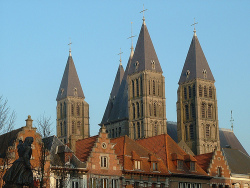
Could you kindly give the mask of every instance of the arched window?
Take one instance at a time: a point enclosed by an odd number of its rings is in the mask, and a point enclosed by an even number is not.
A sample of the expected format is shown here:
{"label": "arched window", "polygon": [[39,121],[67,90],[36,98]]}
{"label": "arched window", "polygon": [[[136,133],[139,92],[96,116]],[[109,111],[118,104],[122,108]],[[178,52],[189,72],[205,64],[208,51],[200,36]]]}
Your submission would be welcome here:
{"label": "arched window", "polygon": [[139,103],[138,102],[136,103],[137,109],[137,118],[141,117],[140,116]]}
{"label": "arched window", "polygon": [[212,87],[209,87],[209,98],[212,98]]}
{"label": "arched window", "polygon": [[156,118],[156,103],[154,103],[154,115]]}
{"label": "arched window", "polygon": [[77,116],[80,116],[80,106],[81,105],[77,104],[77,109],[76,107],[77,112]]}
{"label": "arched window", "polygon": [[222,177],[222,169],[223,168],[219,167],[217,169],[217,175],[218,177]]}
{"label": "arched window", "polygon": [[202,97],[202,87],[203,86],[199,85],[199,97]]}
{"label": "arched window", "polygon": [[134,99],[135,93],[134,88],[135,90],[134,85],[134,81],[132,79],[132,95]]}
{"label": "arched window", "polygon": [[137,122],[137,130],[138,138],[142,137],[141,136],[140,124],[141,123]]}
{"label": "arched window", "polygon": [[71,115],[74,116],[74,104],[72,104],[71,107]]}
{"label": "arched window", "polygon": [[191,91],[192,91],[191,86],[188,86],[189,97],[190,99],[192,95],[190,94],[192,94]]}
{"label": "arched window", "polygon": [[153,79],[153,95],[155,95],[155,81]]}
{"label": "arched window", "polygon": [[148,82],[149,92],[149,96],[151,93],[150,88],[151,90],[150,85],[150,79]]}
{"label": "arched window", "polygon": [[208,118],[212,118],[212,105],[210,103],[208,106]]}
{"label": "arched window", "polygon": [[195,106],[192,102],[191,107],[191,114],[192,118],[195,118]]}
{"label": "arched window", "polygon": [[201,108],[202,116],[202,118],[205,118],[206,117],[205,112],[206,104],[204,103],[202,103],[202,108],[201,106],[202,110]]}
{"label": "arched window", "polygon": [[133,108],[133,119],[135,119],[135,104],[134,103],[132,104]]}
{"label": "arched window", "polygon": [[194,128],[192,124],[189,126],[190,138],[190,140],[194,140]]}
{"label": "arched window", "polygon": [[195,83],[193,86],[193,96],[195,97],[196,96],[196,92]]}
{"label": "arched window", "polygon": [[139,82],[137,78],[136,80],[136,93],[137,93],[136,95],[138,98],[139,94]]}
{"label": "arched window", "polygon": [[206,133],[205,131],[206,137],[207,138],[211,137],[210,136],[210,126],[211,125],[207,124],[205,129]]}
{"label": "arched window", "polygon": [[204,88],[204,97],[207,97],[207,89],[205,85]]}
{"label": "arched window", "polygon": [[185,105],[185,108],[186,120],[189,120],[189,110],[188,105]]}
{"label": "arched window", "polygon": [[184,88],[184,98],[186,101],[187,97],[187,90],[185,86]]}
{"label": "arched window", "polygon": [[75,123],[76,122],[72,121],[72,134],[75,134]]}

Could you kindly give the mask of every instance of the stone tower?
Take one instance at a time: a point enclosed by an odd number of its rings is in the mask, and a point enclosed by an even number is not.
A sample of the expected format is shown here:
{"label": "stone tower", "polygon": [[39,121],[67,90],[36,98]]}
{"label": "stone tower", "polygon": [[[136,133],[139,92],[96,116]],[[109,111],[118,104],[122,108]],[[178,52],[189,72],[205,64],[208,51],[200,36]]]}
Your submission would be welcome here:
{"label": "stone tower", "polygon": [[187,145],[196,155],[211,152],[215,149],[220,147],[218,118],[217,107],[216,89],[214,85],[215,81],[204,54],[197,37],[195,29],[194,34],[192,40],[185,62],[180,78],[179,82],[179,86],[177,94],[178,95],[177,106],[177,125],[178,141],[184,141]]}
{"label": "stone tower", "polygon": [[[108,110],[108,104],[101,124],[105,125],[110,138],[118,137],[124,135],[128,135],[130,138],[135,139],[145,138],[165,133],[167,132],[166,121],[165,89],[165,79],[157,56],[144,19],[143,22],[135,50],[133,52],[133,44],[131,48],[131,53],[118,91],[114,98],[114,101]],[[114,83],[112,91],[119,85]]]}
{"label": "stone tower", "polygon": [[56,100],[57,100],[57,137],[64,143],[69,143],[71,148],[73,148],[74,143],[76,140],[85,138],[89,137],[89,107],[88,103],[84,100],[85,98],[79,79],[77,73],[71,54],[71,49],[70,51],[66,66]]}

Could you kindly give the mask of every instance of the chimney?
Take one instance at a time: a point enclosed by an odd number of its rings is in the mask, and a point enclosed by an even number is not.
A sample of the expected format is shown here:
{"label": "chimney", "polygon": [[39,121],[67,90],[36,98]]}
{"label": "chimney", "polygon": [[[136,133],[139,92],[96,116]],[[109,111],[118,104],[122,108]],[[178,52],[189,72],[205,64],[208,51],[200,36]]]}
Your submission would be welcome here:
{"label": "chimney", "polygon": [[30,115],[28,115],[28,119],[24,120],[26,121],[26,127],[30,129],[32,128],[32,124],[33,120],[32,120]]}

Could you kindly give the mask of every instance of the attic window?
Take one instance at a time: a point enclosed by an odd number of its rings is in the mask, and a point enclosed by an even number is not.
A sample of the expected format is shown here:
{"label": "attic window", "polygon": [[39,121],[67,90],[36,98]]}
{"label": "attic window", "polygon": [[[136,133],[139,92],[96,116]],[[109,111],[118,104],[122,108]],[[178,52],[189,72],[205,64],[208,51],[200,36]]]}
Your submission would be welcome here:
{"label": "attic window", "polygon": [[157,162],[153,162],[152,165],[153,172],[154,171],[158,171],[158,163]]}
{"label": "attic window", "polygon": [[190,163],[190,171],[195,171],[195,163],[196,162],[192,161]]}
{"label": "attic window", "polygon": [[189,77],[190,73],[190,71],[188,69],[186,72],[187,79]]}
{"label": "attic window", "polygon": [[137,71],[139,64],[139,63],[137,60],[135,63],[135,67]]}
{"label": "attic window", "polygon": [[134,160],[134,169],[136,170],[140,170],[141,168],[141,161],[137,160]]}
{"label": "attic window", "polygon": [[203,77],[206,78],[207,78],[207,73],[206,69],[203,69],[202,74],[203,72]]}
{"label": "attic window", "polygon": [[181,160],[177,160],[177,170],[183,170],[183,161]]}
{"label": "attic window", "polygon": [[155,61],[153,60],[151,60],[152,69],[155,69]]}
{"label": "attic window", "polygon": [[61,95],[63,95],[64,90],[65,89],[61,88]]}

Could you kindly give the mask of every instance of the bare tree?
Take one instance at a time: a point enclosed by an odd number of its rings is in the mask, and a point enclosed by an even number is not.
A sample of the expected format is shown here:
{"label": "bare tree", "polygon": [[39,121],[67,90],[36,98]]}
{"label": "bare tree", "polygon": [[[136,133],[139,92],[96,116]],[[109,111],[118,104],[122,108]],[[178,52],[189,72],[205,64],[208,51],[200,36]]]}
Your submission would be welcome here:
{"label": "bare tree", "polygon": [[0,134],[2,134],[10,131],[13,130],[14,124],[16,119],[16,115],[15,111],[12,111],[11,113],[10,107],[8,105],[8,101],[6,98],[4,101],[3,96],[0,96]]}
{"label": "bare tree", "polygon": [[47,158],[49,154],[49,152],[47,148],[49,140],[48,137],[52,136],[51,135],[51,125],[52,125],[51,121],[51,117],[48,117],[44,114],[37,119],[37,124],[38,132],[42,137],[43,142],[41,144],[40,158],[39,165],[40,184],[40,188],[42,188],[45,184],[46,186],[47,180],[45,183],[45,179],[47,179],[45,166],[47,161]]}

